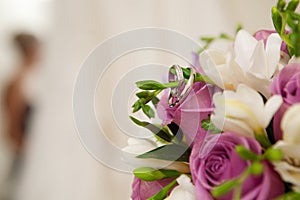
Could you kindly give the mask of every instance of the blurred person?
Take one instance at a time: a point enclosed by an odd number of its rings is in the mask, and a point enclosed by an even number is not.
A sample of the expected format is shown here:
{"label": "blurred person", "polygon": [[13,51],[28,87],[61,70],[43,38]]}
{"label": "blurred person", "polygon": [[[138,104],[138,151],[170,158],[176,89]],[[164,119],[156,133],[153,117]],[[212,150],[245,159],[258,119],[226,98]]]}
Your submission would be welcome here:
{"label": "blurred person", "polygon": [[35,67],[38,60],[39,54],[39,43],[38,39],[34,36],[30,34],[26,33],[18,33],[13,37],[13,41],[16,47],[20,54],[20,62],[19,67],[14,75],[4,90],[4,107],[6,123],[6,137],[7,141],[13,152],[14,156],[12,164],[10,173],[8,176],[8,184],[9,190],[13,190],[13,182],[17,175],[18,177],[19,168],[21,167],[24,148],[26,144],[26,138],[27,138],[30,120],[32,113],[32,103],[29,96],[27,88],[26,89],[28,78]]}

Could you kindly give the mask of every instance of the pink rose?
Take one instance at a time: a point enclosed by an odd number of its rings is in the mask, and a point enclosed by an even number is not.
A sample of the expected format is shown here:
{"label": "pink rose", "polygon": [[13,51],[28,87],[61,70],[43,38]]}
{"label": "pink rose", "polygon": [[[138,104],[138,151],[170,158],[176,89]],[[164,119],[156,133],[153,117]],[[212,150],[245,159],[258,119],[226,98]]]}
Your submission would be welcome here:
{"label": "pink rose", "polygon": [[282,139],[282,133],[280,127],[282,117],[286,110],[292,105],[300,102],[300,64],[290,64],[286,66],[285,66],[274,79],[271,85],[271,90],[272,94],[276,94],[281,95],[283,99],[283,103],[278,111],[275,113],[274,118],[273,124],[274,134],[276,141]]}
{"label": "pink rose", "polygon": [[[243,173],[246,168],[250,166],[251,162],[241,159],[239,155],[236,153],[235,148],[237,145],[241,145],[257,154],[261,154],[261,147],[255,139],[243,137],[236,134],[226,132],[220,135],[209,135],[205,142],[202,144],[198,143],[194,145],[190,159],[190,166],[193,180],[195,184],[196,198],[203,200],[212,200],[213,198],[210,193],[212,189],[225,181],[227,181],[237,177]],[[256,176],[250,175],[242,185],[242,199],[245,200],[254,200],[252,199],[263,200],[272,199],[279,196],[284,193],[284,187],[283,182],[278,175],[273,169],[269,163],[265,162],[264,165],[264,172],[260,175]],[[232,191],[218,199],[228,200],[232,199]]]}
{"label": "pink rose", "polygon": [[185,135],[191,144],[197,135],[197,139],[203,138],[205,135],[205,131],[201,127],[201,121],[204,119],[208,119],[208,115],[213,111],[211,94],[209,86],[201,82],[198,82],[193,85],[192,89],[183,100],[173,107],[168,106],[168,93],[164,94],[159,103],[157,107],[158,116],[163,120],[163,125],[170,124],[172,122],[176,123],[182,130]]}
{"label": "pink rose", "polygon": [[132,197],[131,195],[132,200],[145,200],[151,197],[159,192],[166,186],[171,183],[174,179],[171,178],[163,179],[156,181],[145,181],[141,180],[136,177],[135,176],[132,186]]}

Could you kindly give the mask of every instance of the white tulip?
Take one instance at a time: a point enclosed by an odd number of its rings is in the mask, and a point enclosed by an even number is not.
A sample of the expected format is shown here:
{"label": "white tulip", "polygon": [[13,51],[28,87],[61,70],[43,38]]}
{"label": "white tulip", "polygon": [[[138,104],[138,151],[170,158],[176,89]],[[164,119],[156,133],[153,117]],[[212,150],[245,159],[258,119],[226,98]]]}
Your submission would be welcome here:
{"label": "white tulip", "polygon": [[178,179],[177,177],[177,181],[179,185],[174,188],[171,193],[169,197],[164,200],[194,200],[196,199],[195,195],[194,186],[191,182],[191,180],[188,176],[183,174]]}
{"label": "white tulip", "polygon": [[283,139],[275,144],[274,147],[281,150],[283,154],[283,159],[278,162],[273,162],[275,168],[281,176],[284,181],[288,182],[293,184],[293,190],[300,192],[300,133],[300,118],[299,114],[300,110],[300,104],[295,104],[289,108],[284,115],[281,124],[281,128],[283,132]]}
{"label": "white tulip", "polygon": [[230,89],[235,90],[240,83],[243,83],[260,92],[267,98],[271,95],[269,90],[269,86],[272,78],[276,70],[278,69],[280,60],[280,49],[282,41],[278,34],[271,34],[268,39],[265,47],[262,41],[257,41],[254,37],[244,30],[240,30],[237,35],[234,45],[234,50],[226,53],[214,50],[209,50],[205,51],[199,56],[199,60],[205,74],[220,87],[224,89]]}
{"label": "white tulip", "polygon": [[239,84],[236,91],[226,90],[222,93],[216,93],[213,98],[213,101],[215,106],[214,113],[211,117],[212,122],[221,130],[228,131],[245,136],[251,137],[255,137],[255,134],[265,134],[265,129],[268,125],[274,114],[282,103],[282,98],[278,95],[272,96],[264,105],[263,99],[259,93],[245,85]]}

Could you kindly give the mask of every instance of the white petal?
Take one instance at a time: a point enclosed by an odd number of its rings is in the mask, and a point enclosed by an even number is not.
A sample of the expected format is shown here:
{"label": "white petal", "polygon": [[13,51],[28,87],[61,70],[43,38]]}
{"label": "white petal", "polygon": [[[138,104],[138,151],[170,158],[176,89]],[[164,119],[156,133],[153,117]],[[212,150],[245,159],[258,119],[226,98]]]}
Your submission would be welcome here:
{"label": "white petal", "polygon": [[264,104],[263,100],[261,96],[258,92],[251,88],[245,85],[241,84],[238,87],[237,91],[237,95],[240,97],[240,101],[247,105],[251,111],[252,118],[257,118],[255,119],[260,126],[263,126],[265,120],[264,117],[265,113],[264,112]]}
{"label": "white petal", "polygon": [[265,112],[265,117],[264,123],[263,125],[265,129],[269,124],[272,118],[275,113],[279,108],[281,105],[283,101],[281,96],[279,95],[274,95],[266,102],[264,110]]}
{"label": "white petal", "polygon": [[295,166],[287,161],[293,159],[292,163],[293,162],[298,162],[297,165],[299,165],[300,159],[300,146],[298,145],[292,145],[283,141],[278,141],[274,146],[274,148],[282,150],[285,159],[281,161],[273,162],[274,167],[275,165],[275,170],[279,173],[284,181],[292,183],[294,186],[294,188],[300,187],[300,168]]}
{"label": "white petal", "polygon": [[294,158],[300,160],[300,145],[298,144],[291,144],[285,141],[278,141],[274,146],[274,148],[281,149],[284,155],[284,156]]}
{"label": "white petal", "polygon": [[244,30],[240,30],[237,34],[234,46],[234,50],[236,58],[235,59],[236,61],[244,71],[248,71],[250,66],[250,58],[253,53],[254,50],[257,43],[257,41],[254,37]]}
{"label": "white petal", "polygon": [[282,41],[279,35],[275,33],[269,36],[266,45],[266,53],[268,60],[268,75],[267,73],[268,78],[270,78],[272,77],[277,67],[280,60],[280,50],[282,42]]}
{"label": "white petal", "polygon": [[254,137],[254,132],[252,128],[247,124],[240,120],[230,119],[226,118],[226,120],[224,124],[224,129],[222,130],[226,131],[233,132],[240,135],[248,137]]}
{"label": "white petal", "polygon": [[272,95],[271,94],[269,87],[271,82],[271,79],[262,78],[257,76],[255,75],[257,74],[253,74],[246,72],[245,75],[247,78],[249,84],[247,85],[250,87],[264,95],[267,99],[268,98]]}
{"label": "white petal", "polygon": [[250,109],[249,105],[245,104],[242,102],[229,99],[227,100],[225,100],[225,113],[226,119],[232,119],[241,121],[241,123],[244,123],[248,125],[253,130],[259,130],[261,126],[255,113]]}
{"label": "white petal", "polygon": [[200,54],[199,59],[200,64],[205,74],[217,85],[222,88],[224,88],[223,83],[222,77],[219,71],[218,66],[219,65],[225,64],[226,62],[224,53],[221,52],[216,50],[206,50]]}
{"label": "white petal", "polygon": [[275,169],[281,176],[284,181],[292,183],[292,184],[297,187],[294,188],[300,187],[300,168],[297,168],[291,165],[290,165],[286,162],[280,161],[282,162],[278,162],[274,163]]}
{"label": "white petal", "polygon": [[267,78],[268,71],[267,70],[268,66],[266,54],[264,48],[264,46],[263,41],[259,41],[257,44],[251,57],[251,62],[249,72],[256,75],[258,77],[263,78]]}
{"label": "white petal", "polygon": [[300,110],[300,103],[296,104],[295,104],[288,109],[284,115],[281,124],[281,128],[283,132],[283,140],[291,144],[299,144],[300,146],[300,114],[299,116]]}
{"label": "white petal", "polygon": [[151,150],[157,147],[158,145],[153,141],[149,139],[143,139],[129,138],[128,141],[128,146],[124,147],[122,150],[122,151],[133,154],[141,154]]}
{"label": "white petal", "polygon": [[190,178],[185,175],[181,175],[177,180],[177,181],[179,185],[175,187],[172,191],[170,195],[167,199],[170,200],[194,200],[196,199],[194,190],[194,186],[191,182]]}

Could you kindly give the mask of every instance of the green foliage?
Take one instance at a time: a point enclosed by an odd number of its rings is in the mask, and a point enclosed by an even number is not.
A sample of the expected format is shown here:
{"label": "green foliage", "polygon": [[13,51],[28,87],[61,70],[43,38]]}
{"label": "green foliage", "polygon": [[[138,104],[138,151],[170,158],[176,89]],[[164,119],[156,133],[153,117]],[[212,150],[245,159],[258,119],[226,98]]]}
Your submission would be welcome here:
{"label": "green foliage", "polygon": [[220,185],[214,188],[211,193],[213,197],[218,198],[216,197],[220,197],[228,193],[235,187],[239,185],[239,181],[236,179],[231,180],[227,181]]}
{"label": "green foliage", "polygon": [[269,148],[269,150],[268,148],[264,154],[264,157],[270,161],[272,162],[273,161],[280,161],[282,159],[283,155],[282,151],[279,149]]}
{"label": "green foliage", "polygon": [[219,129],[209,120],[207,119],[204,120],[202,120],[201,125],[201,127],[205,130],[209,131],[213,134],[220,133],[223,131]]}
{"label": "green foliage", "polygon": [[[300,57],[300,17],[299,13],[295,12],[295,11],[299,4],[299,0],[292,0],[288,3],[284,0],[278,0],[277,5],[272,8],[272,16],[273,24],[275,29],[279,34],[284,42],[287,44],[289,53],[291,56],[295,55],[296,57]],[[288,33],[287,31],[288,29],[292,30]]]}
{"label": "green foliage", "polygon": [[155,125],[145,121],[141,121],[131,116],[130,115],[130,119],[137,125],[145,128],[149,130],[157,137],[159,141],[163,142],[168,143],[172,141],[174,137],[174,135],[168,131],[168,129],[161,127],[157,125]]}
{"label": "green foliage", "polygon": [[133,172],[135,176],[142,180],[147,181],[151,181],[160,180],[166,178],[176,178],[180,176],[181,174],[181,173],[175,170],[163,169],[156,169],[149,167],[142,167],[135,169]]}
{"label": "green foliage", "polygon": [[153,196],[147,199],[148,200],[164,200],[171,189],[176,185],[177,181],[175,180],[173,181],[162,189],[160,192]]}
{"label": "green foliage", "polygon": [[276,199],[277,200],[299,200],[300,198],[300,193],[296,192],[291,192],[287,193]]}
{"label": "green foliage", "polygon": [[255,161],[257,162],[253,162],[253,163],[249,168],[251,174],[256,175],[261,175],[263,171],[263,164],[259,163],[261,162]]}
{"label": "green foliage", "polygon": [[236,145],[236,151],[243,160],[249,160],[253,161],[260,160],[260,159],[259,155],[256,154],[249,150],[243,146],[238,145],[237,147]]}
{"label": "green foliage", "polygon": [[191,153],[191,149],[187,145],[181,144],[166,144],[168,145],[161,146],[153,150],[147,152],[136,157],[139,158],[148,158],[159,159],[163,160],[176,161],[189,162],[189,158]]}

